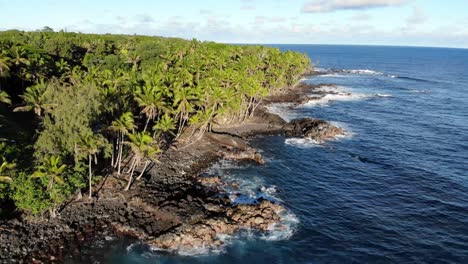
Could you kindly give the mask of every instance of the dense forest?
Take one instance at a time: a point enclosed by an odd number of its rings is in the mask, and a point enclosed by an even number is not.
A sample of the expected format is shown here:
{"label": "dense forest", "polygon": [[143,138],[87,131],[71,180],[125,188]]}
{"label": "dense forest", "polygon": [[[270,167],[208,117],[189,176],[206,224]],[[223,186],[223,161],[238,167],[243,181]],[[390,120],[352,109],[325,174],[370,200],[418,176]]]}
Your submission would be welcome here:
{"label": "dense forest", "polygon": [[[92,198],[94,185],[102,175],[111,173],[123,179],[122,191],[129,190],[133,181],[140,179],[147,168],[170,143],[184,133],[190,135],[189,140],[196,140],[214,124],[239,123],[247,119],[255,110],[265,96],[281,92],[284,88],[295,84],[304,72],[312,66],[305,55],[293,52],[281,52],[275,48],[246,45],[239,46],[159,37],[116,35],[98,35],[57,32],[45,28],[36,32],[8,31],[0,32],[0,209],[3,214],[14,212],[53,217],[61,204],[75,194],[83,192]],[[123,168],[122,161],[128,159],[129,165]]]}

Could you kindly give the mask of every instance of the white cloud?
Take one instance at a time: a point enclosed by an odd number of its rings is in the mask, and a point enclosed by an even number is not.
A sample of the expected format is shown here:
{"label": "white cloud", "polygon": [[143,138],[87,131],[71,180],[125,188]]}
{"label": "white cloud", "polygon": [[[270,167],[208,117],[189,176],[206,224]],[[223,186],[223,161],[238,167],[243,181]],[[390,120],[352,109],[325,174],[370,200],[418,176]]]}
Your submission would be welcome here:
{"label": "white cloud", "polygon": [[212,13],[210,10],[204,9],[202,9],[198,12],[202,15],[208,15]]}
{"label": "white cloud", "polygon": [[152,23],[156,21],[150,16],[145,14],[140,14],[135,17],[138,22],[144,24],[148,23]]}
{"label": "white cloud", "polygon": [[242,7],[241,5],[241,10],[247,11],[251,11],[256,9],[257,8],[253,5],[243,5]]}
{"label": "white cloud", "polygon": [[360,13],[355,15],[349,18],[352,20],[355,21],[367,21],[373,19],[371,18],[373,17],[368,14],[364,13]]}
{"label": "white cloud", "polygon": [[408,16],[407,22],[406,20],[408,26],[419,24],[421,24],[427,21],[428,19],[428,18],[423,9],[424,8],[419,7],[415,7],[414,6],[412,15],[409,18]]}
{"label": "white cloud", "polygon": [[405,0],[327,0],[315,0],[305,4],[302,9],[302,12],[309,13],[320,13],[331,12],[339,10],[355,10],[375,8],[384,7],[395,6],[403,4],[407,1]]}
{"label": "white cloud", "polygon": [[275,16],[273,17],[260,16],[256,16],[254,22],[255,25],[262,25],[272,23],[282,23],[287,21],[288,20],[284,17]]}

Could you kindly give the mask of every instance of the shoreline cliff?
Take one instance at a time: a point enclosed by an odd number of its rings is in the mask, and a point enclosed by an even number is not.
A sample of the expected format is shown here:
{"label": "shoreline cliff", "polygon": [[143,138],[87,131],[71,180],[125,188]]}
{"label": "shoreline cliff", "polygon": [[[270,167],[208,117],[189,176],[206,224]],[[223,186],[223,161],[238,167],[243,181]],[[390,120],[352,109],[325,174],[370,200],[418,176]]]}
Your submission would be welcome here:
{"label": "shoreline cliff", "polygon": [[61,210],[57,218],[46,221],[11,220],[2,223],[2,234],[0,238],[1,261],[21,260],[36,263],[77,259],[88,262],[90,257],[79,250],[85,245],[98,237],[114,236],[140,240],[158,249],[175,253],[197,247],[215,248],[221,246],[223,242],[216,238],[218,234],[233,234],[243,227],[265,232],[275,226],[281,226],[281,214],[285,209],[282,205],[266,200],[260,200],[250,204],[234,204],[219,186],[225,184],[217,177],[203,177],[202,173],[219,159],[246,160],[260,164],[264,162],[259,152],[248,145],[248,139],[257,135],[279,135],[310,138],[319,141],[327,140],[345,132],[341,129],[333,126],[326,121],[307,118],[297,119],[288,123],[278,116],[268,112],[265,106],[272,103],[289,103],[293,107],[310,100],[310,96],[324,96],[325,92],[319,90],[323,85],[309,85],[302,82],[279,95],[267,97],[251,118],[239,125],[217,126],[194,142],[186,143],[183,136],[164,153],[157,164],[151,168],[144,179],[135,183],[129,191],[124,193],[116,191],[121,189],[126,179],[108,175],[97,187],[97,194],[95,199],[72,200]]}

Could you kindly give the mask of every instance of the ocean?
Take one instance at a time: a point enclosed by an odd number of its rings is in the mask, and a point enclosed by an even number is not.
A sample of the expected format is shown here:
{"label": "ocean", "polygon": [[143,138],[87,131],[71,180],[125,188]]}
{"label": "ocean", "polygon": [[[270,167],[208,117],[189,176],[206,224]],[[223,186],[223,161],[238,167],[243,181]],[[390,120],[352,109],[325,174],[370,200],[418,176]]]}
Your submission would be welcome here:
{"label": "ocean", "polygon": [[281,105],[273,106],[270,110],[288,119],[310,117],[324,119],[346,129],[347,135],[322,144],[302,139],[288,139],[277,136],[265,136],[252,139],[251,145],[260,149],[266,160],[265,166],[223,161],[213,166],[209,172],[219,174],[227,181],[237,181],[245,197],[255,198],[260,196],[280,202],[289,210],[282,216],[288,227],[264,235],[247,230],[227,239],[227,246],[215,252],[199,252],[195,255],[168,255],[150,251],[141,246],[116,246],[107,250],[109,263],[344,263],[468,263],[468,50],[435,48],[368,46],[293,45],[272,45],[284,50],[299,51],[308,54],[321,74],[307,78],[305,82],[315,84],[323,83],[337,85],[340,92],[291,110]]}

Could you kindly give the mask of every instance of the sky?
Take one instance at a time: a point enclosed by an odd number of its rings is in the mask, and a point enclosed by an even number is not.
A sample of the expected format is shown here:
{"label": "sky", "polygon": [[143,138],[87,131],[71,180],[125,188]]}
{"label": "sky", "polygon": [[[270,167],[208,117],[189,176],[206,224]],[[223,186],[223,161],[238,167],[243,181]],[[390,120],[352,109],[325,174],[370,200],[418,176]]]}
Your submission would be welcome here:
{"label": "sky", "polygon": [[337,44],[423,46],[468,48],[468,0],[293,0],[146,0],[73,0],[0,0],[0,30],[12,29],[33,30],[48,26],[56,30],[90,33],[140,34],[204,40],[231,43]]}

